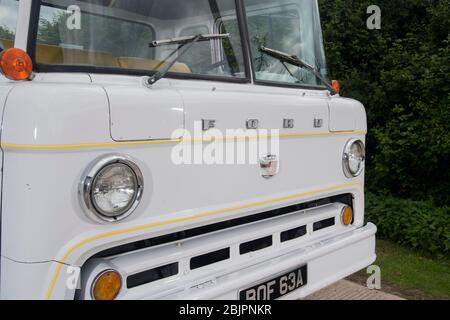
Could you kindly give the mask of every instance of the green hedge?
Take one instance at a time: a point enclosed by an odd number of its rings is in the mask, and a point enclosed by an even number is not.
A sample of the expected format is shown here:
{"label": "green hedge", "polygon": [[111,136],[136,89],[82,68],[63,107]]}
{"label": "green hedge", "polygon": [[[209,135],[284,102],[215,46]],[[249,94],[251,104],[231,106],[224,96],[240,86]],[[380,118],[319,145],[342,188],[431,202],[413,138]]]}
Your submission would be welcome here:
{"label": "green hedge", "polygon": [[399,244],[406,245],[433,255],[450,255],[450,207],[444,207],[440,208],[436,207],[430,201],[421,201],[405,200],[387,196],[375,195],[368,192],[366,200],[366,220],[377,224],[379,231],[378,235],[382,238],[393,241]]}
{"label": "green hedge", "polygon": [[[450,154],[450,0],[360,0],[356,1],[340,0],[320,0],[322,21],[328,63],[332,78],[341,80],[344,95],[360,100],[367,108],[369,126],[367,186],[371,191],[387,193],[400,198],[433,200],[436,206],[450,206],[450,171],[448,167]],[[382,30],[367,30],[367,7],[373,4],[379,5],[382,11]]]}

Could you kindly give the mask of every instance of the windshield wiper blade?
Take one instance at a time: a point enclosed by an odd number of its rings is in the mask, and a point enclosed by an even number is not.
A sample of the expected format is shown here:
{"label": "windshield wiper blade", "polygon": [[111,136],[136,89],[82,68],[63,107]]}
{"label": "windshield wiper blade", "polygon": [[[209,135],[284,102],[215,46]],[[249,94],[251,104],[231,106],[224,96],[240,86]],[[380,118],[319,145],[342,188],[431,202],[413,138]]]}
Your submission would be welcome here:
{"label": "windshield wiper blade", "polygon": [[280,61],[283,65],[286,63],[311,71],[318,79],[322,81],[322,82],[333,95],[336,93],[332,86],[315,67],[307,63],[301,59],[294,55],[290,55],[286,53],[276,50],[262,46],[260,49],[260,52],[264,53]]}
{"label": "windshield wiper blade", "polygon": [[170,58],[178,52],[178,57],[174,59],[163,68],[155,73],[153,76],[148,79],[148,84],[152,85],[164,77],[175,64],[184,54],[188,52],[195,43],[200,42],[214,40],[227,39],[232,36],[229,34],[198,34],[198,35],[176,38],[164,40],[159,40],[151,42],[149,46],[154,48],[157,47],[176,44],[179,45],[174,51],[170,53],[168,57],[155,68],[158,69],[162,65]]}

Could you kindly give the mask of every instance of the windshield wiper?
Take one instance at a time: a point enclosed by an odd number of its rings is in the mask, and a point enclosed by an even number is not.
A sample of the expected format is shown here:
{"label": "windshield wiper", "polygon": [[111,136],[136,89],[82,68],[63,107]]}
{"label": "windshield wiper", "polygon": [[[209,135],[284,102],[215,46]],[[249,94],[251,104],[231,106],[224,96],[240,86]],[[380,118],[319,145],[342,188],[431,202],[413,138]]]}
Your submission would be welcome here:
{"label": "windshield wiper", "polygon": [[153,76],[148,79],[148,84],[152,85],[164,77],[175,64],[184,54],[188,52],[193,45],[198,42],[231,38],[230,34],[198,34],[198,35],[162,40],[153,41],[148,45],[153,48],[163,46],[176,44],[179,45],[174,51],[170,53],[168,57],[157,66],[156,69],[159,69],[166,61],[177,53],[178,53],[177,59],[174,59],[163,68],[155,73]]}
{"label": "windshield wiper", "polygon": [[286,53],[276,50],[269,48],[263,47],[260,48],[260,52],[264,53],[280,61],[285,67],[292,76],[294,75],[290,71],[285,64],[286,63],[308,70],[312,72],[327,88],[334,96],[336,93],[332,86],[322,75],[315,67],[307,63],[294,55],[290,55]]}

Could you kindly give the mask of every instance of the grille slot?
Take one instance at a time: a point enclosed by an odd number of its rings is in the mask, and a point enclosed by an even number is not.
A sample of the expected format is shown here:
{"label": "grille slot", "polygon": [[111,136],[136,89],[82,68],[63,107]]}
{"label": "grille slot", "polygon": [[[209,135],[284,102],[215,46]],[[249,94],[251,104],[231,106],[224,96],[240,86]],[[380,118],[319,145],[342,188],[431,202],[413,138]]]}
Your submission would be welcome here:
{"label": "grille slot", "polygon": [[230,259],[230,248],[227,248],[220,250],[209,253],[195,257],[190,260],[190,269],[193,270],[201,268],[210,265],[223,261]]}
{"label": "grille slot", "polygon": [[179,263],[177,262],[145,271],[140,273],[135,274],[127,277],[127,288],[129,289],[133,288],[160,280],[177,275],[179,272]]}
{"label": "grille slot", "polygon": [[273,237],[271,236],[267,236],[269,237],[266,237],[251,241],[244,243],[240,245],[240,254],[243,255],[248,253],[262,250],[272,246],[273,244]]}
{"label": "grille slot", "polygon": [[302,226],[297,228],[286,231],[281,233],[280,239],[282,243],[285,242],[300,238],[306,235],[307,233],[307,228],[306,226]]}
{"label": "grille slot", "polygon": [[334,226],[336,222],[334,221],[336,220],[334,216],[333,218],[331,218],[314,223],[313,228],[314,232],[318,231]]}

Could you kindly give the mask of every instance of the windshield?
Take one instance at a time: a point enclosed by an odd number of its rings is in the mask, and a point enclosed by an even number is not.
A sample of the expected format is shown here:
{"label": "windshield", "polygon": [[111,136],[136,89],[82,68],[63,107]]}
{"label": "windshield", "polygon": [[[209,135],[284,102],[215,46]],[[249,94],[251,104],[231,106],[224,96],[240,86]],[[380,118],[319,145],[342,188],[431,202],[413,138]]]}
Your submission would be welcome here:
{"label": "windshield", "polygon": [[[35,61],[39,66],[46,65],[94,67],[94,71],[101,72],[107,68],[130,70],[142,72],[155,72],[171,65],[172,59],[177,61],[170,69],[171,73],[226,77],[227,78],[247,78],[245,65],[250,61],[245,58],[237,15],[236,0],[41,0],[35,57]],[[281,61],[262,52],[261,47],[281,51],[298,58],[314,68],[326,79],[327,75],[317,0],[242,0],[245,8],[250,52],[255,80],[273,83],[309,85],[321,85],[322,81],[311,70],[291,65],[284,65]],[[162,41],[183,37],[218,34],[229,34],[229,37],[194,43],[182,56],[177,50],[179,44],[151,47],[152,41]]]}
{"label": "windshield", "polygon": [[[40,17],[37,35],[36,62],[42,65],[61,65],[129,69],[143,71],[157,71],[169,63],[167,57],[178,48],[177,44],[151,48],[150,42],[200,34],[214,34],[225,31],[230,34],[230,38],[205,41],[196,43],[177,62],[169,71],[177,73],[207,75],[240,78],[245,78],[245,72],[240,33],[237,24],[235,0],[83,0],[79,1],[67,0],[53,0],[49,1],[41,1]],[[225,28],[223,20],[235,21]]]}
{"label": "windshield", "polygon": [[314,85],[319,85],[323,83],[309,70],[289,65],[284,66],[280,61],[261,52],[261,47],[267,47],[294,55],[314,67],[326,78],[327,74],[318,6],[317,1],[307,0],[244,0],[246,9],[254,72],[256,80],[286,83]]}

